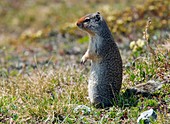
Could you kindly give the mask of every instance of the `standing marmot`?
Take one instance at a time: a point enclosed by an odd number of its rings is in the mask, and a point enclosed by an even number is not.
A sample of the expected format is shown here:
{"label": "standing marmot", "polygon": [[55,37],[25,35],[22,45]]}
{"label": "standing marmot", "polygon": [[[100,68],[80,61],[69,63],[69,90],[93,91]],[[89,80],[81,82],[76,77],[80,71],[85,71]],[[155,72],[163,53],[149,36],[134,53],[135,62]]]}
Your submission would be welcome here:
{"label": "standing marmot", "polygon": [[122,61],[118,48],[106,23],[102,16],[101,16],[99,12],[89,14],[81,18],[77,21],[77,26],[88,33],[90,38],[90,42],[87,50],[85,54],[82,58],[81,63],[85,63],[88,58],[92,61],[91,66],[90,76],[88,84],[88,92],[91,103],[92,103],[97,106],[101,106],[104,107],[112,105],[116,99],[116,97],[118,94],[120,90],[122,83],[122,70],[123,72],[122,65]]}

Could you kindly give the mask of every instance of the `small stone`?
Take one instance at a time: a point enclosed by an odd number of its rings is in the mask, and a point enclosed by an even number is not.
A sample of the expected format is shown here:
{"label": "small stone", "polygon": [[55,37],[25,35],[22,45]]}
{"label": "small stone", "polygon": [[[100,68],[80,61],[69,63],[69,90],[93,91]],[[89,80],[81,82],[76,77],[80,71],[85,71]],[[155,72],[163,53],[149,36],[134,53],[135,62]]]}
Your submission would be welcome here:
{"label": "small stone", "polygon": [[[150,120],[153,120],[156,121],[157,118],[157,115],[156,112],[152,109],[145,111],[144,112],[140,114],[140,116],[138,117],[137,122],[138,124],[141,124],[142,123],[142,124],[150,124]],[[142,122],[143,122],[143,123]]]}
{"label": "small stone", "polygon": [[79,105],[74,109],[74,113],[83,113],[81,114],[86,115],[90,114],[91,110],[88,106],[83,105]]}

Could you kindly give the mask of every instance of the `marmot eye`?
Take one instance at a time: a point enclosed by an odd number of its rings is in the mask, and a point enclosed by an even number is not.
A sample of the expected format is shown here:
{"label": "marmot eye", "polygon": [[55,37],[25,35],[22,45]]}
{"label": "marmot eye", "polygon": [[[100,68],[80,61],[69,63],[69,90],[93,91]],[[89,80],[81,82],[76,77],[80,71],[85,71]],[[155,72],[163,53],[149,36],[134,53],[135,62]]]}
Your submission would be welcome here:
{"label": "marmot eye", "polygon": [[89,19],[85,19],[84,22],[89,22],[91,20]]}

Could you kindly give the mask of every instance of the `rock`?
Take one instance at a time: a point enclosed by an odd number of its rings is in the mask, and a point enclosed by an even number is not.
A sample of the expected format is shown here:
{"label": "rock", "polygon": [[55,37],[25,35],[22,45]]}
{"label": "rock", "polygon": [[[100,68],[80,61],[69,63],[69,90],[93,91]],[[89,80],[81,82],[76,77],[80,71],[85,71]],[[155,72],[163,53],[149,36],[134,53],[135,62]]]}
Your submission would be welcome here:
{"label": "rock", "polygon": [[156,121],[157,117],[157,116],[156,112],[152,109],[145,111],[142,113],[140,115],[137,120],[137,123],[140,124],[150,124],[150,120],[152,120]]}
{"label": "rock", "polygon": [[164,86],[162,85],[166,83],[166,80],[165,82],[161,82],[152,80],[150,80],[146,83],[142,83],[138,84],[134,87],[129,88],[126,90],[126,94],[129,95],[135,95],[133,94],[137,95],[140,94],[144,96],[144,97],[154,95],[155,92],[159,90]]}
{"label": "rock", "polygon": [[86,115],[90,114],[91,110],[88,106],[83,105],[79,105],[74,109],[74,113],[83,113],[81,114]]}

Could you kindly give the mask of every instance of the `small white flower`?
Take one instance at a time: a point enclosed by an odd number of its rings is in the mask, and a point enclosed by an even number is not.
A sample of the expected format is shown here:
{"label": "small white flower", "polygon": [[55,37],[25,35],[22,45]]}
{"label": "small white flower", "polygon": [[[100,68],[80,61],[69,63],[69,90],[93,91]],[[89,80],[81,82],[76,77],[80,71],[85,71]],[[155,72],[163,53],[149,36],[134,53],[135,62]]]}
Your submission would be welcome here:
{"label": "small white flower", "polygon": [[40,29],[39,31],[36,32],[35,36],[37,37],[41,37],[43,33]]}
{"label": "small white flower", "polygon": [[145,41],[140,39],[138,39],[136,43],[137,43],[138,47],[142,48],[145,44]]}
{"label": "small white flower", "polygon": [[114,16],[108,16],[107,19],[108,23],[109,22],[114,20]]}
{"label": "small white flower", "polygon": [[133,49],[136,44],[135,41],[132,41],[130,44],[130,49]]}
{"label": "small white flower", "polygon": [[137,51],[138,47],[136,45],[134,46],[132,51],[135,52]]}
{"label": "small white flower", "polygon": [[115,22],[118,24],[123,24],[123,20],[121,19],[119,19]]}

